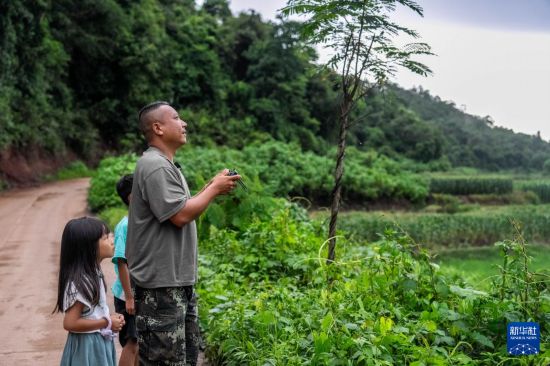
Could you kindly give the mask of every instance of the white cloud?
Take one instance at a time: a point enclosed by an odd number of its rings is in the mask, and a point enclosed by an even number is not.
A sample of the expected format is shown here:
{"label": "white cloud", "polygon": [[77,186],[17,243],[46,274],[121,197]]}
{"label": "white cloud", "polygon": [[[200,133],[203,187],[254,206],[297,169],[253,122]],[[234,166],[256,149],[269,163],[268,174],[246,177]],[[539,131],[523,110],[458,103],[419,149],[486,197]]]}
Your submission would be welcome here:
{"label": "white cloud", "polygon": [[286,5],[286,1],[282,0],[230,0],[230,6],[233,12],[236,13],[250,9],[253,9],[260,13],[264,19],[274,20],[277,14],[277,11]]}

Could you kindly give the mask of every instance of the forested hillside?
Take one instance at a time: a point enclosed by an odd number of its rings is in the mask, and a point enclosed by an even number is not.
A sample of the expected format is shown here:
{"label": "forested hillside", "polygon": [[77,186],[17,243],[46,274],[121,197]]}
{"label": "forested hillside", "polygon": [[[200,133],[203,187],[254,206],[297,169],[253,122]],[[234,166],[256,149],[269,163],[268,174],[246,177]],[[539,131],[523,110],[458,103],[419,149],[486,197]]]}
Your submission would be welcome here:
{"label": "forested hillside", "polygon": [[417,113],[420,118],[441,131],[443,136],[442,153],[448,157],[453,165],[471,166],[491,170],[518,168],[526,168],[539,169],[550,156],[550,145],[538,135],[534,136],[514,132],[506,128],[495,126],[499,122],[494,120],[489,116],[481,117],[468,114],[457,108],[453,102],[444,101],[421,88],[417,90],[406,90],[396,87],[392,90],[405,107]]}
{"label": "forested hillside", "polygon": [[[166,1],[162,0],[36,1],[15,0],[0,3],[0,148],[3,163],[0,167],[5,179],[10,179],[14,169],[6,172],[4,163],[9,156],[21,155],[31,159],[38,153],[52,157],[76,156],[94,162],[107,151],[139,151],[143,145],[137,129],[136,114],[141,106],[153,100],[168,100],[177,107],[188,122],[192,144],[212,147],[220,145],[236,148],[273,139],[298,143],[303,149],[322,155],[333,145],[339,88],[333,74],[316,69],[316,51],[300,42],[296,23],[283,21],[267,22],[254,12],[231,14],[226,0],[206,0],[200,8],[193,0]],[[550,145],[539,138],[513,133],[506,129],[493,127],[491,120],[468,115],[455,108],[454,103],[442,101],[424,91],[408,91],[391,85],[366,97],[353,113],[354,127],[349,141],[363,151],[372,149],[397,159],[404,157],[421,162],[438,162],[440,167],[463,165],[493,170],[519,168],[540,169],[550,157]]]}

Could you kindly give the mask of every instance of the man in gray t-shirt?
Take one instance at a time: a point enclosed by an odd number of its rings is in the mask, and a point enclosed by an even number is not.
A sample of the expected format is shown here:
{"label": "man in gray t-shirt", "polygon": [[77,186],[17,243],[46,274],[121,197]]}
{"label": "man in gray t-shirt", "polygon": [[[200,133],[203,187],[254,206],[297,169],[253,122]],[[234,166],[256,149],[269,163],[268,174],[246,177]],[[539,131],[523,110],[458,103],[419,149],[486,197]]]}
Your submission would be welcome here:
{"label": "man in gray t-shirt", "polygon": [[181,120],[177,111],[165,102],[155,102],[144,107],[139,114],[140,127],[150,147],[136,163],[128,221],[128,234],[126,248],[126,256],[131,278],[135,287],[136,323],[138,334],[140,365],[196,365],[198,342],[196,300],[193,287],[197,279],[197,237],[195,221],[216,196],[230,192],[240,176],[228,176],[228,169],[216,175],[196,196],[191,196],[185,179],[173,160],[176,150],[187,142],[186,128],[187,123]]}

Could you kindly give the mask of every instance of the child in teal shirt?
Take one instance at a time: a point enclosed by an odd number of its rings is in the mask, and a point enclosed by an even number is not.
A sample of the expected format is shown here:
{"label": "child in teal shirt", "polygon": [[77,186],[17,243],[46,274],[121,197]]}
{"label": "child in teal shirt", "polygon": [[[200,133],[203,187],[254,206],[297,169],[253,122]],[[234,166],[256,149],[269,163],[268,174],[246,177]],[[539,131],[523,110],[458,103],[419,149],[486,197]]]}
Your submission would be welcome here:
{"label": "child in teal shirt", "polygon": [[[137,334],[135,322],[135,311],[134,296],[131,288],[128,268],[125,255],[128,221],[128,217],[126,216],[116,225],[114,243],[115,247],[112,259],[116,275],[116,279],[112,287],[116,312],[123,314],[126,322],[119,334],[119,341],[123,348],[119,362],[119,366],[127,366],[138,365],[138,351]],[[117,193],[125,204],[129,206],[133,181],[133,175],[124,175],[118,182],[116,186]]]}

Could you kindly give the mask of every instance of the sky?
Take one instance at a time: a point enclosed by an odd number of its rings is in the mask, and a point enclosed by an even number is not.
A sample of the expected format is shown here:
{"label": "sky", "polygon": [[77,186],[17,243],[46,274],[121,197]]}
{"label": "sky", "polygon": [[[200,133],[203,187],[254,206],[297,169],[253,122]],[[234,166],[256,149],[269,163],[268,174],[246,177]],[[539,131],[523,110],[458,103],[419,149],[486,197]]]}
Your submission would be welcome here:
{"label": "sky", "polygon": [[[425,78],[404,70],[398,72],[393,81],[405,88],[420,86],[445,100],[449,100],[468,113],[481,116],[491,116],[497,125],[532,135],[539,131],[545,140],[550,140],[550,0],[417,0],[424,10],[424,18],[402,7],[395,12],[394,19],[400,24],[416,30],[421,35],[421,41],[429,44],[436,55],[419,59],[432,69],[433,75]],[[230,7],[234,13],[250,9],[257,11],[266,19],[274,20],[279,9],[285,6],[286,0],[231,0]],[[403,39],[395,42],[403,43],[409,40]]]}

